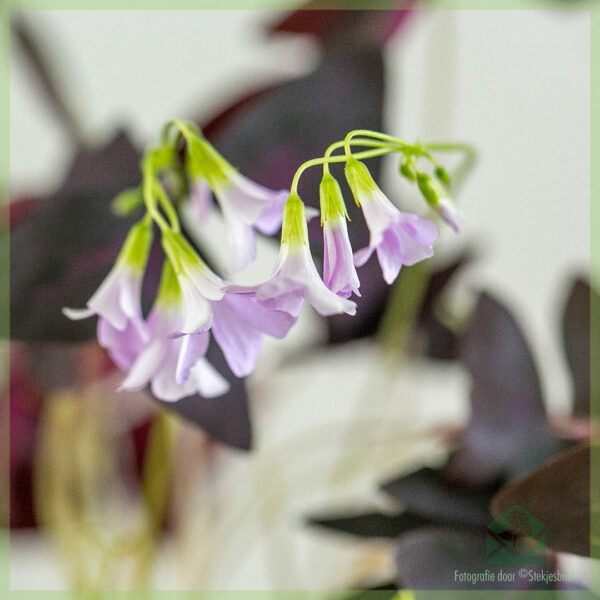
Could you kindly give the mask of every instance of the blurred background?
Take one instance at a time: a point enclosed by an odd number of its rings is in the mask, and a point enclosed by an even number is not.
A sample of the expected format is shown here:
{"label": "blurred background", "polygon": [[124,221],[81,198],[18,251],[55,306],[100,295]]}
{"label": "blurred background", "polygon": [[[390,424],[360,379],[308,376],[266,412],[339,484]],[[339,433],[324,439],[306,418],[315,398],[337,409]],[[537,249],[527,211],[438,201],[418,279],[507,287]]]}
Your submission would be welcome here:
{"label": "blurred background", "polygon": [[[296,126],[306,132],[291,155],[305,161],[348,130],[368,125],[407,140],[469,142],[477,149],[478,163],[455,197],[466,218],[460,236],[444,228],[430,272],[453,268],[443,283],[443,305],[436,307],[436,325],[399,344],[403,357],[381,358],[381,342],[394,319],[389,292],[379,288],[369,297],[368,274],[359,310],[368,315],[355,330],[337,318],[329,325],[308,309],[285,341],[268,340],[256,372],[245,381],[253,443],[229,431],[220,416],[183,418],[177,427],[163,521],[155,545],[142,541],[148,585],[165,589],[344,589],[397,582],[395,535],[339,535],[308,522],[317,514],[396,513],[395,499],[379,490],[382,482],[430,464],[439,468],[460,443],[456,436],[473,416],[468,399],[474,372],[452,345],[481,307],[481,290],[507,308],[525,338],[539,377],[539,397],[552,424],[569,422],[567,439],[583,439],[570,416],[574,408],[573,376],[563,347],[565,308],[575,279],[589,277],[590,17],[586,11],[362,11],[358,13],[247,11],[57,11],[14,12],[10,91],[12,228],[12,277],[24,275],[12,297],[15,342],[11,352],[11,586],[15,589],[54,589],[99,582],[100,587],[128,587],[127,562],[112,551],[113,541],[137,520],[148,449],[148,426],[158,405],[143,395],[112,392],[119,379],[94,343],[68,337],[60,314],[45,314],[38,324],[35,303],[58,297],[70,306],[80,306],[73,289],[49,296],[35,295],[37,282],[65,268],[64,262],[33,272],[26,264],[62,252],[61,240],[72,239],[69,227],[101,227],[98,221],[78,220],[65,204],[56,222],[49,212],[43,222],[60,224],[62,239],[27,224],[46,201],[55,208],[70,194],[103,193],[107,230],[111,229],[110,197],[135,182],[136,152],[156,141],[163,122],[173,117],[196,119],[232,163],[262,183],[283,187],[290,176],[279,145]],[[398,175],[396,161],[384,159],[379,167],[382,188],[403,207],[421,210],[417,192]],[[277,250],[271,240],[261,240],[258,264],[239,280],[245,282],[269,274]],[[217,245],[223,227],[216,216],[212,234],[191,231],[219,266],[225,255]],[[224,404],[214,407],[230,424],[249,417]],[[72,478],[91,481],[74,502]],[[571,570],[584,574],[583,559],[562,557]],[[304,197],[314,204],[316,185],[307,179]],[[44,86],[35,48],[52,84]],[[71,249],[61,260],[77,262],[77,253]],[[300,106],[325,107],[303,116]],[[410,268],[400,275],[410,289]],[[96,530],[82,541],[81,527]],[[498,351],[514,352],[509,342]]]}

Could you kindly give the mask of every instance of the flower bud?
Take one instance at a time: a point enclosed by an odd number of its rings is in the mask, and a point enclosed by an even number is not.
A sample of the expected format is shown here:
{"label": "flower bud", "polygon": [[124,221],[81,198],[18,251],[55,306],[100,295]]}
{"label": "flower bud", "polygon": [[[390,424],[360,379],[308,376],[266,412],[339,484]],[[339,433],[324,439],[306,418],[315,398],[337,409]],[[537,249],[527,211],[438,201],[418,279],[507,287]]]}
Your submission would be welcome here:
{"label": "flower bud", "polygon": [[438,183],[429,175],[425,173],[418,173],[417,179],[418,186],[423,196],[429,205],[437,209],[441,197],[445,197],[446,195],[444,191]]}
{"label": "flower bud", "polygon": [[416,178],[415,174],[411,168],[408,164],[409,163],[402,163],[399,170],[400,170],[401,175],[405,177],[407,179],[412,182],[414,182]]}
{"label": "flower bud", "polygon": [[449,174],[445,168],[441,166],[437,166],[435,169],[435,175],[440,182],[447,187],[450,187],[451,183],[451,179]]}

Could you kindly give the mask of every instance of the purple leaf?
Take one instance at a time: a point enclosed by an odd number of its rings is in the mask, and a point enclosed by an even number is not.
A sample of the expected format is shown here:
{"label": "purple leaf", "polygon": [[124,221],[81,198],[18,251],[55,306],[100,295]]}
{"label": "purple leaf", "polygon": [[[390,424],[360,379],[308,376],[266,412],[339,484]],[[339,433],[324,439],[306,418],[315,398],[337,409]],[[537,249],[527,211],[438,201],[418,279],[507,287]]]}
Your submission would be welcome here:
{"label": "purple leaf", "polygon": [[[590,345],[591,341],[590,332],[590,302],[598,302],[598,295],[590,290],[589,284],[581,279],[576,279],[573,283],[564,310],[562,320],[562,335],[565,354],[572,378],[573,390],[573,415],[579,417],[588,417],[590,413]],[[597,346],[599,337],[595,334],[593,340]]]}
{"label": "purple leaf", "polygon": [[405,511],[395,514],[385,514],[378,512],[368,512],[342,515],[314,516],[309,518],[308,524],[323,527],[338,532],[361,537],[376,538],[395,538],[407,531],[435,523],[436,522],[409,511]]}
{"label": "purple leaf", "polygon": [[210,344],[207,354],[207,358],[211,363],[230,383],[231,387],[225,395],[214,398],[206,398],[196,395],[184,398],[175,403],[158,401],[164,407],[177,413],[186,420],[203,429],[215,439],[240,450],[250,450],[252,443],[252,432],[247,395],[244,380],[236,378],[230,370],[221,352],[213,340]]}
{"label": "purple leaf", "polygon": [[513,482],[502,488],[494,498],[490,508],[494,516],[498,517],[514,505],[520,506],[545,524],[547,545],[557,551],[572,553],[586,556],[590,556],[590,447],[586,444],[553,458],[526,476]]}
{"label": "purple leaf", "polygon": [[82,150],[76,155],[64,183],[28,217],[20,220],[11,232],[10,245],[11,289],[11,337],[24,340],[81,341],[95,337],[95,323],[91,320],[75,322],[67,320],[61,312],[62,306],[83,307],[111,268],[132,221],[115,218],[110,211],[110,201],[122,189],[135,185],[139,182],[138,153],[124,133],[119,133],[105,146],[97,150]]}
{"label": "purple leaf", "polygon": [[[398,578],[408,589],[423,590],[442,590],[547,589],[553,589],[553,584],[539,584],[532,588],[527,579],[516,576],[514,581],[498,581],[499,570],[512,573],[517,571],[514,567],[505,565],[493,565],[488,563],[486,552],[486,529],[459,530],[450,528],[431,527],[412,531],[400,537],[397,543],[396,558]],[[462,573],[490,574],[488,580],[474,583],[461,577]],[[527,568],[537,571],[548,570],[548,565],[527,566]],[[489,580],[492,573],[495,581]]]}
{"label": "purple leaf", "polygon": [[[281,32],[301,34],[308,34],[318,39],[327,47],[337,46],[339,47],[359,44],[380,47],[390,39],[405,23],[411,14],[411,10],[384,10],[387,8],[408,9],[416,4],[416,0],[384,0],[375,8],[379,10],[322,10],[324,3],[314,0],[305,3],[303,9],[295,11],[273,26],[272,31],[277,33]],[[346,0],[339,0],[328,3],[327,9],[342,8],[351,8]]]}
{"label": "purple leaf", "polygon": [[521,476],[560,450],[561,446],[554,436],[547,422],[538,376],[531,352],[518,325],[507,309],[489,295],[482,292],[469,326],[461,341],[460,359],[472,377],[471,406],[471,417],[459,449],[451,456],[447,469],[448,478],[472,485],[484,485],[506,478],[510,479]]}
{"label": "purple leaf", "polygon": [[423,468],[408,475],[387,482],[381,486],[383,490],[392,496],[406,509],[423,517],[436,522],[477,526],[485,526],[491,519],[488,506],[493,494],[497,490],[497,486],[492,485],[484,487],[468,487],[453,483],[446,478],[443,471],[427,468]]}

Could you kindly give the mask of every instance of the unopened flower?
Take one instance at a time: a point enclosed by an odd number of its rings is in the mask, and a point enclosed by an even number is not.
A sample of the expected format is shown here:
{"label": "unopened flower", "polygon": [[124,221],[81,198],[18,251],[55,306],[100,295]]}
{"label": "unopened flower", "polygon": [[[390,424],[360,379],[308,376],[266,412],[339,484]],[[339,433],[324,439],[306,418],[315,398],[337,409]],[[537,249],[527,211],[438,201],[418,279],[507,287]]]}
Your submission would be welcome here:
{"label": "unopened flower", "polygon": [[141,290],[143,275],[152,239],[152,224],[144,219],[132,227],[113,267],[98,289],[89,300],[85,309],[63,308],[63,313],[70,319],[84,319],[98,314],[98,337],[100,345],[108,350],[115,363],[122,368],[126,368],[149,334],[141,311]]}
{"label": "unopened flower", "polygon": [[274,234],[281,226],[283,206],[289,194],[288,190],[274,191],[252,181],[240,173],[230,164],[206,141],[198,139],[191,143],[188,151],[190,172],[198,179],[206,181],[214,192],[223,214],[228,230],[228,240],[230,251],[228,271],[234,273],[243,269],[254,260],[256,253],[256,242],[254,228],[268,235]]}
{"label": "unopened flower", "polygon": [[328,288],[342,297],[347,298],[353,293],[360,295],[358,289],[360,284],[353,260],[352,249],[348,235],[347,226],[347,213],[340,187],[336,179],[328,173],[323,176],[320,186],[321,219],[323,227],[324,247],[323,280]]}
{"label": "unopened flower", "polygon": [[443,187],[429,175],[425,173],[419,173],[417,179],[418,186],[425,199],[432,208],[437,211],[444,221],[450,225],[456,233],[460,232],[462,225],[462,215]]}
{"label": "unopened flower", "polygon": [[355,314],[357,304],[337,295],[324,284],[316,269],[310,252],[304,205],[296,194],[292,194],[287,201],[284,210],[280,250],[273,274],[269,280],[257,286],[229,286],[227,290],[236,293],[252,293],[263,306],[272,309],[286,312],[294,317],[298,316],[305,300],[309,302],[317,312],[324,316],[342,313]]}
{"label": "unopened flower", "polygon": [[159,290],[154,306],[148,319],[149,339],[131,366],[127,375],[119,389],[136,390],[150,384],[152,392],[156,397],[165,401],[175,401],[197,393],[205,397],[214,397],[224,394],[229,388],[229,384],[206,359],[205,355],[209,341],[209,335],[206,331],[187,335],[174,336],[173,332],[182,331],[186,313],[186,301],[171,262],[166,260]]}
{"label": "unopened flower", "polygon": [[352,157],[346,164],[346,176],[357,203],[361,206],[370,232],[370,241],[368,246],[356,252],[354,256],[355,264],[361,266],[366,263],[375,250],[385,280],[389,285],[396,279],[402,266],[410,266],[433,255],[433,245],[439,236],[437,226],[429,220],[412,213],[401,212],[394,206],[376,184],[365,165]]}

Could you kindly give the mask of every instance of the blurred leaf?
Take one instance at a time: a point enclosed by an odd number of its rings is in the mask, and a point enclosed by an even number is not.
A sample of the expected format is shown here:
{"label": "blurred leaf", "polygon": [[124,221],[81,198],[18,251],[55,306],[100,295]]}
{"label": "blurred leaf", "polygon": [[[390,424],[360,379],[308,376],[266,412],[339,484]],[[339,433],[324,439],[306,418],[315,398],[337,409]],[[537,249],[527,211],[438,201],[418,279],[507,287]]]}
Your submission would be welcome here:
{"label": "blurred leaf", "polygon": [[250,418],[247,394],[244,381],[235,377],[229,368],[220,350],[212,340],[206,356],[210,362],[230,383],[230,389],[225,395],[214,398],[205,398],[198,395],[191,396],[172,403],[157,400],[163,407],[177,413],[191,423],[205,430],[209,434],[220,441],[241,450],[250,450],[252,445],[252,428]]}
{"label": "blurred leaf", "polygon": [[[48,56],[49,49],[46,40],[40,39],[40,33],[31,27],[31,23],[23,17],[23,11],[11,14],[11,32],[13,39],[17,41],[20,49],[36,77],[37,84],[44,94],[49,106],[70,136],[73,142],[81,142],[82,136],[79,121],[76,117],[71,103],[66,101],[64,87],[60,84],[56,69],[53,69]],[[64,68],[60,71],[63,75],[70,71]]]}
{"label": "blurred leaf", "polygon": [[384,491],[391,495],[412,513],[415,513],[427,519],[450,524],[479,525],[484,526],[492,519],[487,506],[498,486],[493,485],[480,488],[473,486],[468,487],[453,483],[445,478],[443,471],[426,467],[412,473],[390,481],[381,486]]}
{"label": "blurred leaf", "polygon": [[[564,350],[571,374],[574,394],[573,407],[573,415],[579,417],[587,417],[590,413],[590,346],[591,342],[590,331],[590,318],[591,302],[598,303],[600,299],[597,293],[591,290],[589,284],[582,279],[577,279],[573,282],[570,292],[562,317],[562,333]],[[594,332],[593,342],[597,344],[600,337]]]}
{"label": "blurred leaf", "polygon": [[[406,588],[418,590],[447,590],[460,589],[464,590],[499,589],[552,589],[553,584],[540,584],[532,588],[526,579],[515,577],[515,581],[499,582],[497,575],[499,570],[509,571],[506,565],[498,566],[488,564],[486,553],[486,529],[462,530],[431,527],[410,532],[402,536],[397,543],[396,561],[398,576]],[[483,574],[490,572],[495,574],[495,581],[487,581],[475,583],[468,581],[461,581],[455,575],[455,570],[460,573]],[[534,571],[548,570],[548,565],[527,566]]]}
{"label": "blurred leaf", "polygon": [[138,154],[125,133],[119,133],[105,146],[97,150],[81,149],[75,157],[68,174],[60,189],[42,203],[36,211],[16,224],[10,236],[11,298],[11,337],[23,340],[81,341],[95,337],[95,323],[91,320],[73,322],[65,318],[61,311],[62,306],[83,307],[111,268],[132,220],[117,219],[110,213],[110,201],[121,189],[138,184],[139,179]]}
{"label": "blurred leaf", "polygon": [[589,556],[590,548],[590,450],[588,444],[578,447],[550,460],[526,476],[509,484],[500,490],[493,500],[491,508],[493,516],[497,517],[516,504],[528,511],[546,526],[546,538],[548,546],[557,551]]}
{"label": "blurred leaf", "polygon": [[442,360],[448,360],[457,358],[458,352],[458,336],[440,321],[437,314],[440,302],[449,285],[457,274],[474,258],[471,250],[467,249],[449,264],[435,270],[431,273],[421,306],[419,318],[419,331],[425,338],[425,355],[430,358]]}
{"label": "blurred leaf", "polygon": [[529,347],[516,321],[504,306],[487,294],[482,292],[468,328],[460,342],[460,359],[472,376],[471,417],[459,449],[451,456],[446,470],[449,478],[472,484],[487,484],[505,478],[515,478],[521,476],[560,450],[561,446],[552,433],[547,423],[538,375]]}
{"label": "blurred leaf", "polygon": [[411,512],[406,511],[390,515],[377,512],[358,513],[344,516],[336,515],[316,517],[309,517],[308,524],[330,529],[339,532],[362,537],[377,538],[394,538],[407,531],[427,525],[431,525],[433,521]]}
{"label": "blurred leaf", "polygon": [[416,4],[416,0],[381,0],[371,3],[370,8],[377,10],[352,10],[353,8],[364,9],[364,3],[358,2],[355,8],[349,0],[330,0],[324,3],[320,0],[310,0],[304,4],[302,9],[293,12],[272,27],[272,32],[281,32],[311,35],[321,41],[326,47],[355,45],[359,44],[377,46],[382,46],[404,23],[412,12],[408,10],[385,10],[395,8],[406,9]]}

